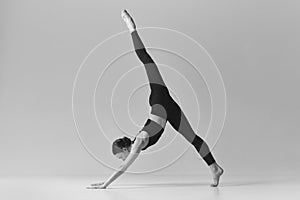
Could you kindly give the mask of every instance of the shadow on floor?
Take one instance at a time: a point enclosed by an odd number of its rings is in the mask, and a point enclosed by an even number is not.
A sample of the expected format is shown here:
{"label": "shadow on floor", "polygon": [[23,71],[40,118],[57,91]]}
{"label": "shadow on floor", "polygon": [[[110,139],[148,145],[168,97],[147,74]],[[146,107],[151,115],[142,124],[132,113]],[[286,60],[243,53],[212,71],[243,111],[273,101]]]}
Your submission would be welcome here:
{"label": "shadow on floor", "polygon": [[[116,185],[110,188],[113,189],[134,189],[153,188],[174,187],[182,187],[201,186],[205,186],[210,187],[210,183],[206,182],[167,182],[163,183],[142,183],[136,184]],[[222,180],[218,187],[218,188],[227,187],[232,187],[247,186],[256,185],[275,184],[278,182],[274,180],[237,180],[239,181],[222,182]]]}
{"label": "shadow on floor", "polygon": [[272,180],[240,180],[238,181],[224,182],[220,184],[222,188],[223,187],[228,187],[243,186],[260,185],[262,185],[275,183],[278,181]]}
{"label": "shadow on floor", "polygon": [[165,183],[142,183],[131,185],[133,184],[121,185],[115,186],[112,188],[111,189],[131,189],[148,188],[154,188],[171,187],[183,187],[200,186],[209,186],[209,183],[190,182],[186,183],[188,182],[167,182]]}

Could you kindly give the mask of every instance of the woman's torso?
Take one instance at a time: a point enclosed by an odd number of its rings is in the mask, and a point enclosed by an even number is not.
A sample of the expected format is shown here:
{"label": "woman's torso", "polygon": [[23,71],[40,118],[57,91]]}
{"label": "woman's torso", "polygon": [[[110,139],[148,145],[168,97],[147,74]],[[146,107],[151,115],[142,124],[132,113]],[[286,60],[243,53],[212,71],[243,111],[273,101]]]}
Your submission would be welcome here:
{"label": "woman's torso", "polygon": [[151,146],[157,142],[163,132],[166,125],[167,120],[161,117],[150,113],[148,118],[142,130],[140,131],[139,132],[136,137],[138,137],[143,140],[143,142],[141,148],[143,150],[147,149],[150,145]]}
{"label": "woman's torso", "polygon": [[151,146],[156,143],[162,134],[166,125],[167,119],[167,112],[165,106],[164,106],[168,101],[170,97],[169,92],[166,86],[158,84],[150,83],[151,93],[149,97],[149,103],[151,107],[151,111],[147,120],[139,134],[137,136],[143,140],[142,148],[140,149],[144,150],[150,146]]}

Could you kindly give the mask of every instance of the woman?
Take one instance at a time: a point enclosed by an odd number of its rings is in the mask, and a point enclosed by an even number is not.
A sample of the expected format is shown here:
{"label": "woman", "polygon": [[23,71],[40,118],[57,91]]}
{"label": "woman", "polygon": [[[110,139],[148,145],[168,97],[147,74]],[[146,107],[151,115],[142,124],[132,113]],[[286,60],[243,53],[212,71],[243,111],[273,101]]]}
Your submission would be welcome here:
{"label": "woman", "polygon": [[151,90],[149,101],[151,108],[151,112],[145,124],[133,141],[126,137],[115,140],[112,145],[112,153],[118,158],[123,160],[124,162],[117,171],[110,176],[106,182],[91,184],[92,187],[87,187],[93,189],[104,189],[117,178],[126,171],[126,170],[133,162],[136,159],[140,152],[155,144],[161,136],[166,126],[166,122],[170,123],[172,127],[191,143],[210,168],[213,176],[213,182],[210,186],[214,187],[218,186],[220,177],[224,171],[216,162],[207,145],[199,136],[195,134],[185,115],[177,103],[172,98],[169,93],[168,89],[155,63],[146,50],[137,32],[135,23],[126,10],[122,10],[121,15],[127,26],[130,32],[136,54],[145,67]]}

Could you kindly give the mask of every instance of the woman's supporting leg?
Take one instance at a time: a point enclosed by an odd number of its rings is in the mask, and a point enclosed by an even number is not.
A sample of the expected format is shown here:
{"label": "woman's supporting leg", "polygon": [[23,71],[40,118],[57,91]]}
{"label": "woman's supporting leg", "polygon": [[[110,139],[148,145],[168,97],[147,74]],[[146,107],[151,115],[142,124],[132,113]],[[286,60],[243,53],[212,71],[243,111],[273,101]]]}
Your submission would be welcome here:
{"label": "woman's supporting leg", "polygon": [[188,120],[184,113],[178,104],[170,97],[170,98],[166,106],[167,108],[168,121],[174,129],[178,132],[190,143],[191,143],[199,154],[210,168],[212,172],[213,176],[213,183],[210,185],[214,187],[218,185],[220,176],[223,174],[223,170],[216,162],[208,146],[204,140],[196,134],[195,133]]}
{"label": "woman's supporting leg", "polygon": [[168,103],[168,110],[167,108],[168,116],[168,121],[174,129],[182,135],[187,141],[193,145],[196,150],[204,160],[208,166],[216,162],[211,152],[210,151],[208,146],[204,140],[196,134],[195,133],[188,120],[186,116],[182,110],[176,102],[172,99],[170,99]]}

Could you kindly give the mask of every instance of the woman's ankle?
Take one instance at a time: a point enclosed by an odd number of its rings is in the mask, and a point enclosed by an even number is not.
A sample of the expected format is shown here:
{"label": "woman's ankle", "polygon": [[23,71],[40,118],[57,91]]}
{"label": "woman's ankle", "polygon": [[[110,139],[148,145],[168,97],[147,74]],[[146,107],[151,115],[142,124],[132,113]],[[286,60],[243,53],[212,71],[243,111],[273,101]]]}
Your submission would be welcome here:
{"label": "woman's ankle", "polygon": [[209,166],[211,170],[211,171],[216,172],[218,170],[219,166],[215,161],[214,163],[213,163],[210,165]]}
{"label": "woman's ankle", "polygon": [[136,30],[136,26],[134,21],[132,17],[130,15],[126,10],[122,10],[121,13],[121,15],[127,26],[130,32],[132,32]]}

